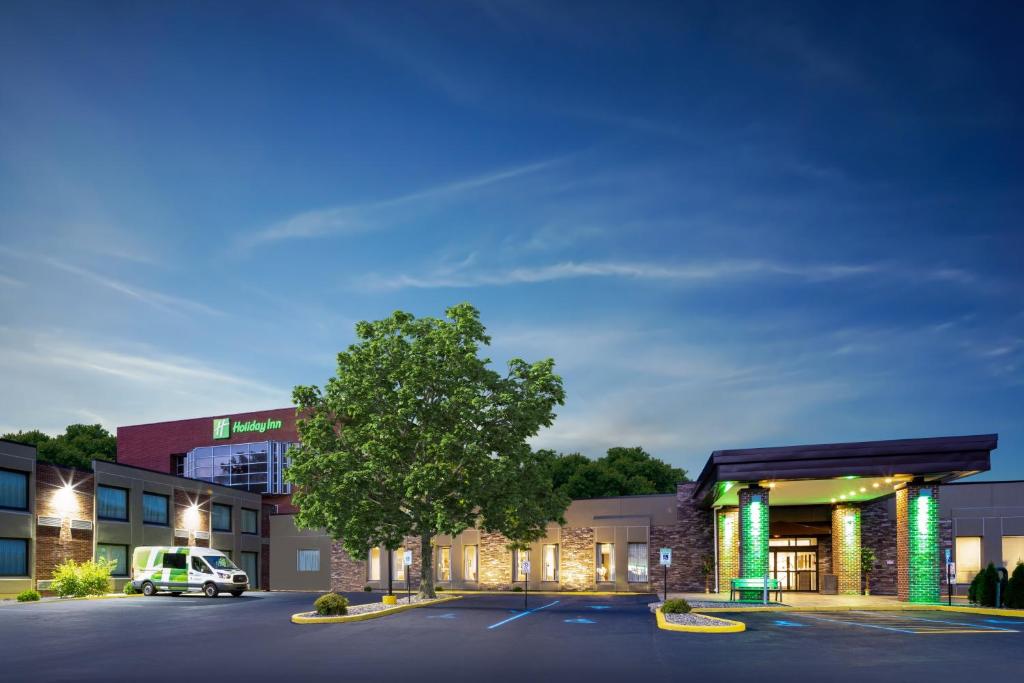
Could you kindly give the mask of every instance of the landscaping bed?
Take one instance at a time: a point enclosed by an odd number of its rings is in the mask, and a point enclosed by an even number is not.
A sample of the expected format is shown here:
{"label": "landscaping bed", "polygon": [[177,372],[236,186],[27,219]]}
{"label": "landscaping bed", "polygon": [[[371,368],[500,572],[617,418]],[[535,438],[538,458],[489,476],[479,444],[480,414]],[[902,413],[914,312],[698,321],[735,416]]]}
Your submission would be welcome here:
{"label": "landscaping bed", "polygon": [[[664,620],[670,624],[682,626],[715,627],[720,627],[732,623],[732,622],[707,615],[691,612],[685,613],[663,613]],[[657,613],[663,603],[661,602],[649,603],[649,607],[652,613]],[[692,602],[690,606],[697,607]]]}
{"label": "landscaping bed", "polygon": [[441,595],[433,599],[423,599],[414,594],[411,598],[403,596],[398,598],[396,605],[388,605],[381,602],[377,602],[355,605],[348,605],[344,614],[321,615],[314,611],[299,613],[292,616],[293,623],[342,623],[348,621],[358,621],[416,608],[458,599],[461,596]]}

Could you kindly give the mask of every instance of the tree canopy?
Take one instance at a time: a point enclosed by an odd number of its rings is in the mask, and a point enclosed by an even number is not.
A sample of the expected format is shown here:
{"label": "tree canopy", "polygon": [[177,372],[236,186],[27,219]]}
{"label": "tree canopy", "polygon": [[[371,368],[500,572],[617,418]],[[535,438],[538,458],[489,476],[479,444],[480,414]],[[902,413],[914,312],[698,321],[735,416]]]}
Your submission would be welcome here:
{"label": "tree canopy", "polygon": [[543,536],[549,521],[561,521],[569,500],[553,486],[555,456],[549,451],[533,451],[526,441],[555,419],[554,407],[564,402],[562,382],[551,358],[531,363],[517,358],[510,360],[505,374],[497,373],[479,351],[490,342],[476,308],[464,303],[448,309],[445,318],[418,318],[401,310],[382,320],[356,324],[357,342],[337,356],[337,373],[323,387],[299,386],[293,390],[301,444],[290,449],[287,477],[295,486],[296,522],[303,528],[325,528],[354,557],[363,557],[377,544],[395,550],[406,536],[420,536],[422,553],[420,593],[434,596],[431,538],[440,534],[456,534],[472,526],[504,534],[513,543],[529,542]]}
{"label": "tree canopy", "polygon": [[553,457],[553,479],[558,490],[573,499],[665,493],[675,493],[677,483],[687,481],[685,470],[674,467],[652,456],[640,447],[613,447],[601,458],[593,460],[579,453],[563,454]]}
{"label": "tree canopy", "polygon": [[57,436],[51,436],[37,429],[4,434],[1,438],[36,446],[39,460],[59,465],[90,469],[93,459],[116,461],[116,438],[100,425],[71,424],[67,427],[64,433]]}

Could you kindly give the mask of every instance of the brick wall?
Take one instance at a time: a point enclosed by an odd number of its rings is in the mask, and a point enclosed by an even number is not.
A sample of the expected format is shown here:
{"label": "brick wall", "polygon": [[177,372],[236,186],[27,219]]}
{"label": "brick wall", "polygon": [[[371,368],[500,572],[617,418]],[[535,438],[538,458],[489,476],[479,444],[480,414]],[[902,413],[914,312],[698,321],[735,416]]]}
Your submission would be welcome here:
{"label": "brick wall", "polygon": [[[739,491],[738,498],[739,505],[740,565],[740,577],[764,577],[768,571],[769,510],[769,489],[756,486],[750,486]],[[759,511],[755,513],[753,502],[754,496],[760,496]]]}
{"label": "brick wall", "polygon": [[[341,543],[334,541],[331,545],[331,577],[330,586],[332,591],[340,592],[361,590],[366,583],[367,573],[367,565],[365,560],[352,559],[343,548]],[[382,569],[386,571],[386,566]]]}
{"label": "brick wall", "polygon": [[702,570],[704,557],[713,557],[713,537],[711,523],[711,512],[700,508],[691,498],[696,483],[677,484],[676,501],[676,523],[670,526],[654,526],[650,527],[649,556],[648,560],[652,584],[660,586],[662,570],[659,566],[660,547],[672,548],[672,563],[668,570],[669,591],[704,591],[706,582]]}
{"label": "brick wall", "polygon": [[36,522],[41,517],[58,517],[62,519],[61,527],[37,525],[35,546],[36,580],[51,580],[56,566],[69,559],[80,563],[93,559],[93,529],[74,529],[69,522],[73,520],[94,522],[94,476],[90,473],[37,462],[36,475]]}
{"label": "brick wall", "polygon": [[832,555],[831,559],[832,573],[836,575],[838,594],[859,594],[861,590],[861,511],[857,505],[841,504],[832,507]]}
{"label": "brick wall", "polygon": [[889,498],[887,497],[864,503],[861,507],[861,547],[874,549],[876,559],[873,570],[868,578],[871,593],[879,595],[897,595],[897,522],[890,518],[888,511]]}
{"label": "brick wall", "polygon": [[[211,496],[207,494],[191,494],[180,489],[174,489],[174,544],[179,545],[194,545],[200,547],[210,547],[210,538],[196,538],[194,533],[189,533],[188,537],[179,536],[179,531],[188,529],[190,522],[195,523],[196,519],[190,519],[192,514],[197,514],[198,521],[195,531],[210,533],[211,529]],[[198,513],[190,512],[194,504]]]}
{"label": "brick wall", "polygon": [[588,527],[573,528],[564,526],[561,530],[560,561],[560,579],[562,588],[566,590],[591,590],[595,587],[596,579],[596,569],[595,538],[593,529]]}
{"label": "brick wall", "polygon": [[[943,583],[941,564],[942,525],[938,522],[938,486],[927,484],[911,484],[897,492],[897,538],[898,598],[903,601],[918,602],[933,602],[939,600]],[[918,501],[921,491],[929,491],[930,502],[922,506]]]}
{"label": "brick wall", "polygon": [[728,508],[718,511],[718,552],[719,590],[728,590],[730,586],[730,580],[739,577],[739,527],[738,508]]}

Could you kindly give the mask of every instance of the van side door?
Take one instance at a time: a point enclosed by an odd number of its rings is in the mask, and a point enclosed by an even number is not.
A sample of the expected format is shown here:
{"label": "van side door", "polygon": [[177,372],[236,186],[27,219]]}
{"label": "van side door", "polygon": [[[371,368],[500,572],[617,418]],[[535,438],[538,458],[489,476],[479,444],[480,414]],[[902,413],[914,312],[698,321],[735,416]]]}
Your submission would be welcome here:
{"label": "van side door", "polygon": [[196,555],[192,555],[189,570],[189,586],[193,588],[200,588],[211,578],[213,578],[213,572],[200,556]]}

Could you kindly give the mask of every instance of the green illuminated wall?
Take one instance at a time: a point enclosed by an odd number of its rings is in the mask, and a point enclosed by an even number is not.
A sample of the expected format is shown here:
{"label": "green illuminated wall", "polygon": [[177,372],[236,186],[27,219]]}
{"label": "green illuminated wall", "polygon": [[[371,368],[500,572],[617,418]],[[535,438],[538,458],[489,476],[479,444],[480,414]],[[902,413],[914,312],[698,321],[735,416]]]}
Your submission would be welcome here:
{"label": "green illuminated wall", "polygon": [[740,517],[740,577],[745,578],[766,576],[768,572],[769,548],[769,520],[768,489],[753,487],[739,491]]}
{"label": "green illuminated wall", "polygon": [[939,569],[939,545],[938,502],[935,488],[927,487],[910,491],[906,502],[907,510],[909,602],[936,602],[940,601]]}

